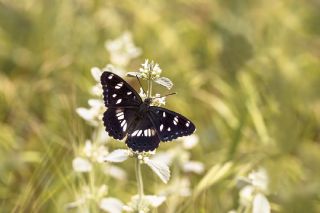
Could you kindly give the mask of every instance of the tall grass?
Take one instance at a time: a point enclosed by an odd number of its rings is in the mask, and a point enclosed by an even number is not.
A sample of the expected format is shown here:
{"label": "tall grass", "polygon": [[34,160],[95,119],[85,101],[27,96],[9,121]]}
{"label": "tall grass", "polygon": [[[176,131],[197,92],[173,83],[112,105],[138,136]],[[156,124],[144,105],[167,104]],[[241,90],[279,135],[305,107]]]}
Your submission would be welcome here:
{"label": "tall grass", "polygon": [[[64,212],[67,203],[74,201],[82,181],[87,181],[91,177],[79,176],[71,169],[76,150],[92,135],[92,128],[76,115],[75,108],[85,106],[90,95],[88,90],[94,83],[89,70],[94,66],[103,67],[111,60],[103,45],[107,39],[113,39],[128,30],[132,32],[135,42],[143,51],[142,55],[130,63],[128,70],[134,71],[145,58],[153,58],[160,64],[164,74],[175,83],[173,90],[179,94],[168,99],[166,107],[186,115],[195,122],[200,140],[199,144],[192,152],[192,158],[205,164],[206,174],[191,176],[192,195],[188,197],[172,196],[157,212],[226,212],[233,209],[239,210],[239,178],[246,177],[251,171],[264,167],[269,175],[269,188],[266,194],[273,212],[320,212],[320,136],[319,132],[320,108],[319,96],[320,74],[320,36],[320,4],[316,1],[204,1],[91,1],[87,0],[63,1],[14,1],[0,0],[0,206],[1,212]],[[123,183],[102,174],[95,179],[96,183],[105,183],[109,186],[108,193],[127,203],[136,190],[133,164],[127,162],[122,166],[128,172],[128,181]],[[144,170],[145,191],[150,194],[165,188],[150,171]],[[176,146],[172,143],[161,146],[160,150],[166,150]],[[111,148],[125,146],[112,143]]]}

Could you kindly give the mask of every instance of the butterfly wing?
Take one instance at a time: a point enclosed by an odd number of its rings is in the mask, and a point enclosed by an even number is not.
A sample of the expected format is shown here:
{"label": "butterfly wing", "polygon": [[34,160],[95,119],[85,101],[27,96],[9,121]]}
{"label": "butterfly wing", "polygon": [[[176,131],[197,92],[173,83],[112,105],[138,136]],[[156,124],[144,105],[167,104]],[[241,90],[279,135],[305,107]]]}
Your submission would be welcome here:
{"label": "butterfly wing", "polygon": [[115,139],[119,140],[123,139],[126,135],[130,126],[131,126],[136,116],[136,109],[132,108],[125,108],[121,107],[115,108],[111,107],[113,108],[108,108],[108,110],[104,113],[103,120],[105,128],[109,135]]}
{"label": "butterfly wing", "polygon": [[127,146],[133,150],[134,151],[140,151],[138,152],[147,151],[151,151],[157,148],[160,142],[159,136],[158,135],[156,129],[148,116],[144,116],[143,118],[139,118],[133,122],[136,124],[133,124],[134,128],[130,128],[126,142]]}
{"label": "butterfly wing", "polygon": [[142,101],[140,97],[137,93],[129,84],[116,74],[109,72],[105,71],[101,76],[101,84],[103,89],[103,93],[105,105],[108,109],[103,116],[103,120],[105,128],[109,135],[114,138],[120,140],[125,137],[132,122],[135,119],[138,108]]}
{"label": "butterfly wing", "polygon": [[188,119],[180,114],[161,107],[159,107],[151,106],[149,112],[149,116],[152,122],[156,129],[158,134],[161,141],[170,141],[179,137],[191,135],[195,130],[196,128],[194,124]]}
{"label": "butterfly wing", "polygon": [[139,106],[142,102],[142,101],[139,95],[127,82],[117,75],[113,73],[106,71],[102,73],[101,78],[101,83],[103,90],[104,101],[107,108],[108,107],[120,107]]}

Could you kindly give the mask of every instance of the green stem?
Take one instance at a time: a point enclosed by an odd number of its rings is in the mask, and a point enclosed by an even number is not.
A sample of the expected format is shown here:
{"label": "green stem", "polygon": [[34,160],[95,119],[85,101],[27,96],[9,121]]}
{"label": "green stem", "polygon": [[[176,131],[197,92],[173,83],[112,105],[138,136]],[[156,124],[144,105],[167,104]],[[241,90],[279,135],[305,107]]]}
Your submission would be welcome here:
{"label": "green stem", "polygon": [[148,86],[147,97],[149,98],[153,95],[151,94],[152,92],[152,85],[151,74],[149,74],[148,77]]}
{"label": "green stem", "polygon": [[139,210],[140,208],[143,197],[144,193],[142,176],[141,172],[141,168],[140,159],[136,158],[135,166],[136,172],[137,185],[139,198],[138,205]]}

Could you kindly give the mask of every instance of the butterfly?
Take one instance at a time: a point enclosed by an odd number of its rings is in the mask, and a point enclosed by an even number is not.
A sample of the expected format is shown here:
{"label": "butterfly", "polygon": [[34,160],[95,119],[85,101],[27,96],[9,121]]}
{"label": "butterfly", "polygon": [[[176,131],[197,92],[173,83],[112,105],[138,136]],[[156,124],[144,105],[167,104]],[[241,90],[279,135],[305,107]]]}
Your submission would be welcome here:
{"label": "butterfly", "polygon": [[155,150],[159,145],[160,141],[167,142],[182,136],[186,136],[192,134],[196,129],[194,124],[187,118],[177,113],[161,107],[151,106],[152,98],[147,98],[143,101],[139,95],[127,82],[117,75],[111,72],[106,71],[101,74],[101,83],[103,90],[104,102],[107,109],[103,116],[103,120],[105,128],[109,135],[115,139],[120,140],[124,139],[127,136],[125,143],[131,149],[138,152]]}

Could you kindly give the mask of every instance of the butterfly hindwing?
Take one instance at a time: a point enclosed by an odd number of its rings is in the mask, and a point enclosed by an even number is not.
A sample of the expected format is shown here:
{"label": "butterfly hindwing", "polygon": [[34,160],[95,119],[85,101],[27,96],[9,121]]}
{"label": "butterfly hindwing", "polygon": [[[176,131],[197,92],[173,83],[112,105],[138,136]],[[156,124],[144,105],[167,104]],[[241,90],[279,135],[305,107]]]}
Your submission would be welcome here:
{"label": "butterfly hindwing", "polygon": [[108,135],[119,140],[123,139],[126,135],[130,126],[135,118],[136,112],[137,109],[133,108],[114,108],[110,107],[112,108],[108,108],[106,112],[104,113],[103,120],[106,131],[110,134]]}
{"label": "butterfly hindwing", "polygon": [[151,151],[157,148],[160,142],[159,136],[158,135],[156,129],[151,121],[148,116],[144,116],[143,118],[139,118],[135,121],[134,128],[130,129],[128,133],[128,136],[126,142],[127,146],[133,150],[134,151],[140,151],[138,152],[147,151]]}
{"label": "butterfly hindwing", "polygon": [[106,107],[118,107],[139,106],[142,102],[142,101],[138,93],[125,81],[122,78],[115,74],[107,71],[105,71],[101,76],[101,83],[103,90],[103,94]]}
{"label": "butterfly hindwing", "polygon": [[195,126],[191,121],[180,114],[161,107],[157,107],[154,106],[150,107],[149,115],[153,123],[157,130],[157,132],[161,141],[170,141],[179,137],[190,135],[196,130]]}

